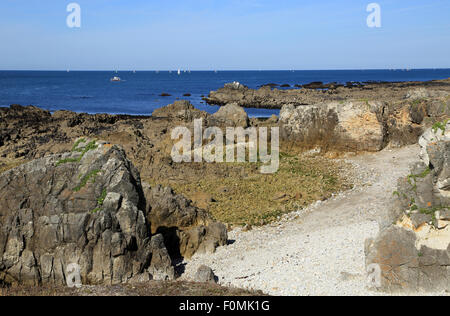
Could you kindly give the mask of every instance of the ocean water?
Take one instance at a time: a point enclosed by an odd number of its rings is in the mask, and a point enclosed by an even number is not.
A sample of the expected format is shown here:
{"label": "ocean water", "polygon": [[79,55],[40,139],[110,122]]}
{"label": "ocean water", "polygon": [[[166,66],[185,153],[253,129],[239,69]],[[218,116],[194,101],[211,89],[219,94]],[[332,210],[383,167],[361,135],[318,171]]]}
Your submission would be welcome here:
{"label": "ocean water", "polygon": [[[12,104],[33,105],[52,111],[59,110],[69,110],[77,112],[146,115],[150,115],[155,109],[171,103],[178,99],[187,99],[199,109],[212,113],[217,111],[218,107],[205,104],[202,100],[201,95],[207,96],[210,91],[219,89],[226,83],[237,81],[252,88],[257,88],[262,85],[270,83],[296,85],[315,81],[344,83],[350,81],[423,81],[450,78],[450,69],[427,69],[425,70],[358,70],[324,71],[203,71],[182,72],[179,76],[175,71],[139,71],[135,73],[131,71],[108,72],[92,71],[0,71],[0,106],[8,106]],[[279,114],[279,110],[253,109],[245,109],[251,117]],[[122,82],[110,82],[112,76],[120,76]],[[161,93],[169,93],[171,97],[161,97]],[[191,97],[184,97],[188,92]]]}

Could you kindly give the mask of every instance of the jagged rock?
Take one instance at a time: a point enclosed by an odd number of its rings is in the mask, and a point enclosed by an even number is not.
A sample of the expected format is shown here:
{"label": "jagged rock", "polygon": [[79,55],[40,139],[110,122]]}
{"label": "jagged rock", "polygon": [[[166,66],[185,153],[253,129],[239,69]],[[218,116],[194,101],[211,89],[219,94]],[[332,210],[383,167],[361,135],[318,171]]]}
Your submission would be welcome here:
{"label": "jagged rock", "polygon": [[385,144],[385,130],[383,124],[378,120],[377,113],[382,112],[383,104],[379,102],[347,102],[342,104],[338,102],[296,107],[292,105],[287,105],[282,108],[280,115],[280,132],[283,139],[291,141],[310,148],[320,146],[326,149],[332,148],[347,151],[378,151],[382,149]]}
{"label": "jagged rock", "polygon": [[443,141],[450,141],[450,122],[445,123],[439,123],[433,128],[426,130],[424,134],[419,138],[419,144],[421,148],[420,157],[424,164],[428,166],[430,163],[430,159],[428,151],[432,151],[433,158],[437,167],[440,166],[442,167],[442,161],[443,157],[439,154],[444,152],[439,150],[438,146],[441,146]]}
{"label": "jagged rock", "polygon": [[177,119],[185,121],[190,121],[201,118],[205,118],[209,115],[206,112],[195,109],[193,105],[188,101],[183,100],[179,101],[175,101],[174,103],[158,109],[154,110],[152,117],[159,118],[168,118]]}
{"label": "jagged rock", "polygon": [[209,125],[232,127],[243,127],[245,128],[249,126],[249,119],[247,114],[244,109],[235,103],[230,103],[220,108],[215,114],[210,117],[209,121]]}
{"label": "jagged rock", "polygon": [[419,139],[422,150],[420,156],[421,160],[411,166],[411,174],[407,177],[399,179],[395,203],[390,211],[389,220],[394,221],[393,225],[382,227],[381,232],[375,240],[368,240],[366,250],[366,265],[379,264],[382,272],[382,285],[380,289],[386,291],[450,291],[450,214],[449,210],[450,202],[450,141],[444,124],[439,124],[437,128],[431,128]]}
{"label": "jagged rock", "polygon": [[189,259],[196,253],[213,253],[217,247],[227,245],[227,228],[221,223],[215,222],[207,212],[191,205],[192,202],[180,195],[176,195],[171,188],[159,186],[152,188],[146,186],[145,193],[147,203],[148,219],[151,224],[151,229],[152,233],[162,233],[169,250],[174,257],[181,256]]}
{"label": "jagged rock", "polygon": [[217,278],[211,268],[205,265],[203,265],[198,268],[198,269],[195,276],[195,280],[196,282],[205,283],[217,283]]}
{"label": "jagged rock", "polygon": [[48,157],[35,160],[4,173],[0,176],[0,282],[15,284],[64,284],[67,277],[67,266],[73,263],[78,264],[83,284],[117,284],[141,277],[164,279],[174,279],[174,272],[170,259],[162,241],[162,236],[150,236],[145,210],[145,201],[138,172],[127,159],[123,150],[118,147],[102,142],[86,140],[78,140],[72,152]]}

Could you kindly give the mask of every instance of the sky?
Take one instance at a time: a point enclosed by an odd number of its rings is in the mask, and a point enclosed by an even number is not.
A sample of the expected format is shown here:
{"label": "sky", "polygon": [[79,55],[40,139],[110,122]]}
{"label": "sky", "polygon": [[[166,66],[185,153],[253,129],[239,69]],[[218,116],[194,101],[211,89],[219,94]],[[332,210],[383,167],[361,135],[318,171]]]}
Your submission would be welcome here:
{"label": "sky", "polygon": [[[369,28],[366,21],[370,13],[365,10],[373,0],[239,0],[43,0],[0,0],[0,70],[164,70],[186,69],[195,70],[288,70],[424,68],[450,68],[450,0],[393,0],[377,1],[381,9],[381,28]],[[67,6],[73,2],[79,3],[81,10],[81,28],[68,28],[66,21],[68,15]]]}

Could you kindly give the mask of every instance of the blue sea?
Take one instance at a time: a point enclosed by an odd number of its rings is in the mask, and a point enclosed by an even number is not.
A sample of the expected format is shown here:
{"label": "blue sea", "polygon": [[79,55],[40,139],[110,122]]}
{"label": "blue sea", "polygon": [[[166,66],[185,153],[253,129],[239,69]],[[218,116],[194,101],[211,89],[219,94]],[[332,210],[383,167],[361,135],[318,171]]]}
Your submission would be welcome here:
{"label": "blue sea", "polygon": [[[363,82],[368,81],[423,81],[439,79],[445,79],[450,77],[450,69],[420,69],[415,70],[359,70],[313,71],[203,71],[182,72],[179,76],[175,71],[136,71],[123,71],[116,72],[91,71],[0,71],[0,107],[8,106],[12,104],[33,105],[52,111],[59,110],[69,110],[77,112],[144,115],[150,115],[154,109],[170,104],[179,99],[187,99],[199,109],[212,113],[217,111],[218,107],[205,104],[202,100],[202,95],[207,96],[210,91],[219,89],[226,83],[237,81],[251,88],[257,88],[262,85],[271,83],[295,85],[309,83],[315,81],[344,83],[351,81]],[[245,109],[251,117],[279,114],[279,110],[253,109]],[[120,76],[122,82],[110,82],[112,76]],[[160,97],[162,93],[170,94],[170,97]],[[191,97],[184,97],[188,92]]]}

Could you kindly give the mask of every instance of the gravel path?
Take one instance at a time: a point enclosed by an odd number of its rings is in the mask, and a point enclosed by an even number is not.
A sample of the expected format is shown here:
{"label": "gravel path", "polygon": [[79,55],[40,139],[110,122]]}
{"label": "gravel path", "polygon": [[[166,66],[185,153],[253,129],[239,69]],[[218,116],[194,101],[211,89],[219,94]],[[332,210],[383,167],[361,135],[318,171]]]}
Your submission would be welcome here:
{"label": "gravel path", "polygon": [[377,293],[366,289],[364,255],[364,242],[366,238],[375,236],[378,232],[377,220],[383,217],[392,201],[398,178],[408,174],[410,164],[418,159],[419,146],[410,146],[400,149],[387,149],[378,153],[362,155],[346,160],[355,166],[350,171],[353,175],[356,185],[353,190],[340,194],[325,202],[319,202],[304,210],[288,215],[277,223],[247,232],[238,229],[228,233],[232,244],[219,248],[214,255],[198,255],[186,264],[184,273],[181,278],[187,280],[191,279],[199,265],[205,264],[211,267],[219,278],[219,283],[223,285],[260,290],[272,295],[373,295]]}

